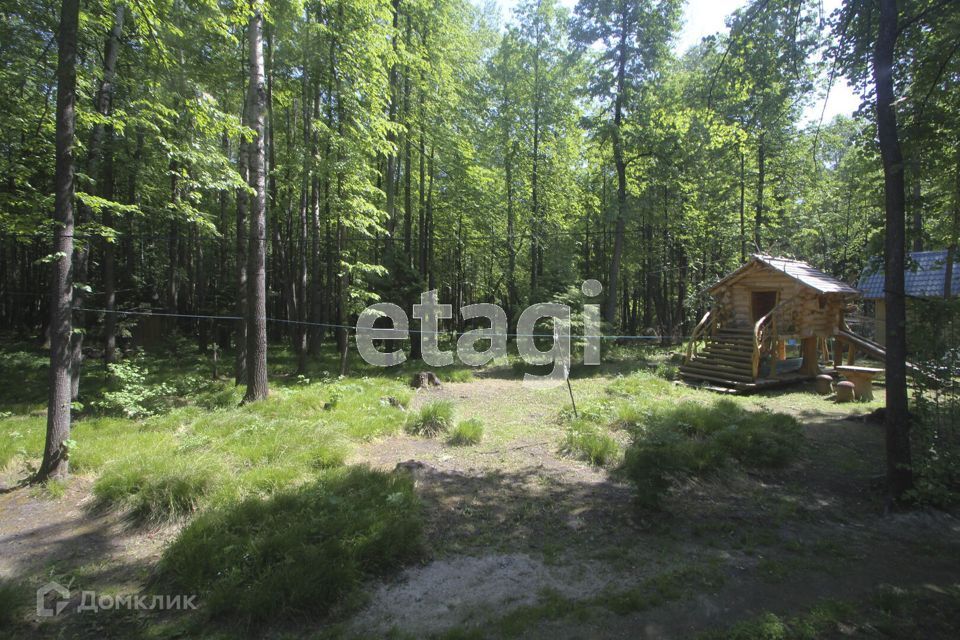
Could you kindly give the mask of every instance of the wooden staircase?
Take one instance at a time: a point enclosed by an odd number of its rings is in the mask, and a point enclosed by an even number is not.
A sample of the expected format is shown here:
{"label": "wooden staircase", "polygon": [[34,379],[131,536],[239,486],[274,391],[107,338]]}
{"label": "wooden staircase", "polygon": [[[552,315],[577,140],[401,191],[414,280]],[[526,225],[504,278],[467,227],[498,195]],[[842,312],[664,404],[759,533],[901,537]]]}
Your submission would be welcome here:
{"label": "wooden staircase", "polygon": [[711,336],[704,336],[705,346],[701,349],[679,368],[681,376],[689,381],[705,382],[730,388],[741,389],[752,387],[755,382],[753,375],[753,331],[749,328],[724,327]]}

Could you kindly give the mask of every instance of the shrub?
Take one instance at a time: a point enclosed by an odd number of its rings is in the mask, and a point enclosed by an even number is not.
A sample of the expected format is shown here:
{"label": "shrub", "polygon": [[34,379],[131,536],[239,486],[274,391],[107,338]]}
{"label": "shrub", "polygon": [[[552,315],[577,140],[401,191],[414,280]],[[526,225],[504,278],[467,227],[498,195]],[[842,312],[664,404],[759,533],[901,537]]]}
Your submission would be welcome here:
{"label": "shrub", "polygon": [[461,446],[478,444],[482,440],[484,429],[483,423],[480,419],[472,418],[471,419],[459,422],[451,433],[448,442],[453,445]]}
{"label": "shrub", "polygon": [[433,437],[441,433],[447,432],[453,424],[454,412],[452,402],[444,400],[427,403],[416,414],[412,415],[408,421],[406,429],[411,434],[429,437]]}
{"label": "shrub", "polygon": [[165,383],[151,384],[147,383],[148,372],[141,358],[108,364],[108,369],[111,377],[113,389],[104,393],[102,398],[92,404],[108,413],[121,414],[129,418],[140,418],[158,413],[164,408],[163,399],[175,392],[175,388]]}
{"label": "shrub", "polygon": [[159,582],[186,593],[203,593],[208,614],[255,625],[290,615],[322,616],[356,589],[364,578],[387,571],[416,556],[420,550],[421,519],[411,477],[405,474],[388,474],[359,467],[323,471],[313,483],[263,499],[253,498],[202,514],[186,527],[166,550],[160,563]]}
{"label": "shrub", "polygon": [[757,412],[748,411],[729,400],[720,400],[711,405],[703,405],[689,400],[678,405],[665,403],[653,408],[641,423],[633,429],[633,442],[626,452],[620,470],[636,485],[638,501],[645,506],[656,507],[675,480],[685,477],[705,477],[733,461],[752,468],[775,468],[784,466],[792,460],[801,446],[803,438],[798,422],[790,416],[761,411]]}
{"label": "shrub", "polygon": [[578,421],[571,425],[568,430],[561,448],[563,453],[588,461],[593,465],[602,466],[612,459],[617,455],[619,448],[615,440],[609,435],[601,431],[599,427],[584,421]]}
{"label": "shrub", "polygon": [[654,372],[656,376],[665,380],[674,381],[679,378],[679,368],[675,365],[667,362],[663,362],[658,364]]}

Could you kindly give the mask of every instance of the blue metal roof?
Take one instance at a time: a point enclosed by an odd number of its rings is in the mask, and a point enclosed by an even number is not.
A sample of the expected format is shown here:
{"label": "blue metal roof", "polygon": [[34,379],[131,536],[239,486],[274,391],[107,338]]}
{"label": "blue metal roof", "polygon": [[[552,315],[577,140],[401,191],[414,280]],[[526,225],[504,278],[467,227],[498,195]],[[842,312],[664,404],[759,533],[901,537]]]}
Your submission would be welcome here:
{"label": "blue metal roof", "polygon": [[[935,251],[911,252],[906,262],[905,275],[905,291],[908,296],[919,297],[942,297],[944,289],[947,250]],[[879,299],[884,297],[884,272],[882,259],[873,259],[864,271],[858,283],[858,287],[866,299]],[[955,261],[953,267],[952,296],[960,296],[960,265]]]}

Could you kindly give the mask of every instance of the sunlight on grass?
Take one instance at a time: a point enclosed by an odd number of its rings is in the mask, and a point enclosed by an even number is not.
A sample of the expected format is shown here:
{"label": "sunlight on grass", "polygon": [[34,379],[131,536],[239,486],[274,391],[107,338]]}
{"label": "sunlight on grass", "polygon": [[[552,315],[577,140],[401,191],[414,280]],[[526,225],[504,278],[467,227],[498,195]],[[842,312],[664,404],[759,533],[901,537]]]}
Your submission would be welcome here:
{"label": "sunlight on grass", "polygon": [[416,413],[409,417],[406,427],[407,432],[417,436],[432,437],[449,431],[454,421],[454,410],[453,403],[448,400],[440,400],[426,404]]}
{"label": "sunlight on grass", "polygon": [[451,432],[448,439],[448,443],[455,446],[466,446],[478,444],[483,439],[484,427],[483,421],[477,418],[472,418],[458,423]]}

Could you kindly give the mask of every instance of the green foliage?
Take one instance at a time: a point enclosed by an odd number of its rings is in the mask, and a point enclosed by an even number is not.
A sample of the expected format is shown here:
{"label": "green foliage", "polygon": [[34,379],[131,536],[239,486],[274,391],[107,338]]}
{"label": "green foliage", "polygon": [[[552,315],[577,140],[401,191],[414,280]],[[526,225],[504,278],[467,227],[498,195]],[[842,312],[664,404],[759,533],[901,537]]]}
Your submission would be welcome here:
{"label": "green foliage", "polygon": [[658,364],[655,370],[655,375],[669,381],[676,381],[679,377],[679,368],[673,364],[664,362],[659,364]]}
{"label": "green foliage", "polygon": [[142,358],[114,363],[107,366],[115,389],[104,393],[102,399],[92,404],[108,413],[123,415],[129,418],[138,418],[156,414],[164,409],[164,400],[176,392],[175,387],[168,382],[148,383],[147,376],[149,372]]}
{"label": "green foliage", "polygon": [[621,471],[636,485],[638,501],[645,506],[658,507],[663,497],[676,480],[688,477],[704,477],[735,461],[746,467],[763,469],[783,467],[795,458],[804,440],[797,420],[784,414],[746,410],[730,400],[719,400],[708,406],[689,400],[679,404],[660,404],[654,407],[632,431],[633,441],[626,451]]}
{"label": "green foliage", "polygon": [[404,474],[388,474],[354,466],[323,472],[301,488],[283,491],[265,499],[255,498],[207,512],[190,523],[164,553],[160,566],[159,581],[171,588],[190,593],[203,593],[205,613],[241,626],[257,625],[286,616],[322,616],[338,603],[354,593],[362,579],[381,574],[419,554],[421,522],[412,480]]}
{"label": "green foliage", "polygon": [[453,402],[446,400],[440,400],[425,404],[419,411],[409,417],[406,426],[407,432],[417,436],[433,437],[448,431],[454,423],[454,411]]}
{"label": "green foliage", "polygon": [[450,433],[448,440],[449,443],[456,446],[464,446],[477,444],[483,439],[484,427],[483,421],[478,418],[471,418],[471,419],[460,421]]}
{"label": "green foliage", "polygon": [[910,342],[922,373],[913,377],[913,422],[911,426],[912,458],[915,485],[908,497],[919,503],[944,507],[960,502],[960,384],[957,377],[960,367],[960,300],[922,300],[922,308],[910,309]]}

